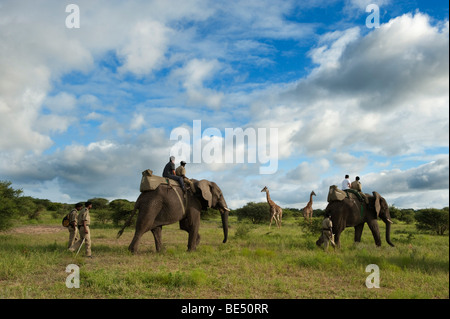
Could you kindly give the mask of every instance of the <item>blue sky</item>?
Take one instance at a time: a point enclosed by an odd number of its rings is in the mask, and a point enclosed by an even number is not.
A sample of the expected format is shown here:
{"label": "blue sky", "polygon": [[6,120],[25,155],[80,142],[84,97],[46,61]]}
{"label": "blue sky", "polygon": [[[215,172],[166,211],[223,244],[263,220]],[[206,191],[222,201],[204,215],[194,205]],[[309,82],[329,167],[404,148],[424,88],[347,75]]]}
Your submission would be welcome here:
{"label": "blue sky", "polygon": [[[265,200],[261,189],[267,185],[273,199],[284,207],[304,208],[313,189],[316,193],[315,208],[325,208],[328,186],[340,183],[345,174],[360,175],[364,192],[378,191],[392,205],[405,208],[446,207],[449,201],[449,110],[449,40],[448,3],[441,1],[394,1],[390,0],[302,1],[73,1],[80,9],[80,28],[66,28],[66,3],[59,1],[0,1],[0,180],[9,180],[26,195],[71,203],[95,197],[136,199],[138,195],[141,172],[148,168],[160,173],[176,141],[170,140],[171,131],[181,126],[192,133],[193,121],[201,119],[202,129],[215,128],[221,135],[216,140],[224,145],[225,128],[278,129],[278,169],[273,175],[259,174],[260,163],[189,163],[187,169],[190,178],[215,180],[222,189],[230,208],[237,208],[248,202]],[[368,4],[378,5],[380,28],[367,28]],[[202,146],[209,143],[205,135]]]}

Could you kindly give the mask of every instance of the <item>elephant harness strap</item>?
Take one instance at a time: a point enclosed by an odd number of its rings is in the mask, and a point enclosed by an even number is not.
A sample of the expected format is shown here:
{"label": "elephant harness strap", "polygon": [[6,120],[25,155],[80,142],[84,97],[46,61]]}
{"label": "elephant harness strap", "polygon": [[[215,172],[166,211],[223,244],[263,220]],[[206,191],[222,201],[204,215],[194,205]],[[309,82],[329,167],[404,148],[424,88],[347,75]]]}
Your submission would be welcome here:
{"label": "elephant harness strap", "polygon": [[359,202],[354,199],[351,199],[349,198],[357,208],[358,206],[360,211],[360,216],[362,220],[364,217],[364,207],[363,202]]}
{"label": "elephant harness strap", "polygon": [[170,184],[168,179],[166,179],[168,184],[168,190],[169,188],[173,189],[179,200],[182,208],[183,214],[184,216],[186,213],[186,209],[188,205],[188,196],[186,196],[186,206],[185,206],[181,197],[174,187]]}

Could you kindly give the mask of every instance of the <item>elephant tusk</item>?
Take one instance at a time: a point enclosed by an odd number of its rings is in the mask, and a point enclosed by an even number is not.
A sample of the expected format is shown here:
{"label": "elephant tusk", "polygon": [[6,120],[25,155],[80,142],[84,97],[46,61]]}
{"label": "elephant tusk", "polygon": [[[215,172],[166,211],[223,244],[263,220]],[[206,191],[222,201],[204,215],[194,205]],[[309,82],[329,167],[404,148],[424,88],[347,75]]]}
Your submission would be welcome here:
{"label": "elephant tusk", "polygon": [[394,223],[388,218],[387,221],[392,224]]}
{"label": "elephant tusk", "polygon": [[225,208],[223,209],[229,212],[230,212],[230,209],[226,208],[228,207],[223,207]]}

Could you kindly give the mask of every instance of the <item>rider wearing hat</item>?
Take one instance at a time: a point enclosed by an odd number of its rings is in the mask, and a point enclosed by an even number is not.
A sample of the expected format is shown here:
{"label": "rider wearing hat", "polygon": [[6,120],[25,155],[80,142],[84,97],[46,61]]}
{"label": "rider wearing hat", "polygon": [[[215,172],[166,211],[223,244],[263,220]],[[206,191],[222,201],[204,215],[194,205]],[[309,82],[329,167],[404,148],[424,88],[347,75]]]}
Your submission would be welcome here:
{"label": "rider wearing hat", "polygon": [[192,182],[189,178],[186,177],[186,170],[185,168],[186,162],[181,160],[179,168],[178,166],[175,171],[176,175],[182,177],[183,180],[185,184],[189,185],[192,191],[195,193],[195,188]]}

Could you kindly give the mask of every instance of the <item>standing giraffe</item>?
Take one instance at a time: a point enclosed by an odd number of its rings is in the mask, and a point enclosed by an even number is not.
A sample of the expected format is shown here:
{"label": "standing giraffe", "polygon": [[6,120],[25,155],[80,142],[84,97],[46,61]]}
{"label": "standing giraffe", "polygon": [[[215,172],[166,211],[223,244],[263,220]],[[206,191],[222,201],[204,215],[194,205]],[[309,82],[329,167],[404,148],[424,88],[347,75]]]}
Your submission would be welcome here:
{"label": "standing giraffe", "polygon": [[270,197],[268,188],[266,186],[260,191],[262,192],[266,192],[267,201],[270,207],[270,212],[271,218],[269,228],[271,228],[271,225],[274,218],[278,228],[282,227],[281,226],[282,214],[282,208],[279,206],[273,201],[272,201]]}
{"label": "standing giraffe", "polygon": [[306,219],[311,219],[312,217],[313,211],[312,207],[313,201],[312,197],[313,195],[316,196],[315,192],[313,190],[310,195],[310,199],[306,206],[304,207],[302,211],[303,211],[303,217]]}

